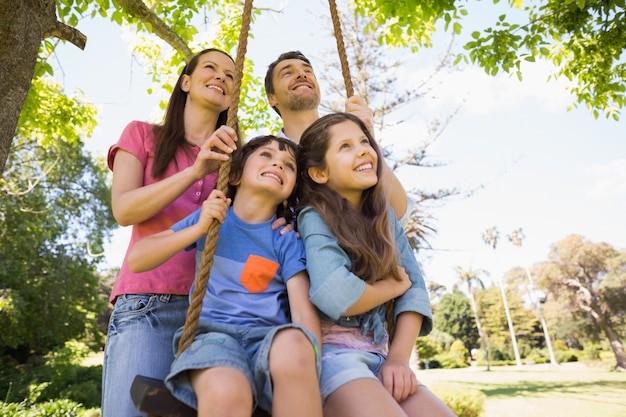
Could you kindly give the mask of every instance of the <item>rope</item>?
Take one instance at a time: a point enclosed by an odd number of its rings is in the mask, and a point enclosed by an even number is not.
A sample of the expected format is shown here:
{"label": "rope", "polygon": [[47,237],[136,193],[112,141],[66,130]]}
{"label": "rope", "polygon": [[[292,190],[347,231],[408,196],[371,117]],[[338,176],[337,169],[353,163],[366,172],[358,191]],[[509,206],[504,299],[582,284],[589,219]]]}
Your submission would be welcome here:
{"label": "rope", "polygon": [[[335,0],[329,0],[330,11],[334,29],[334,33],[336,40],[338,53],[339,55],[347,96],[348,98],[354,95],[354,90],[350,74],[349,66],[343,38],[340,20]],[[395,333],[394,306],[393,300],[389,300],[385,305],[387,328],[390,342],[392,340]]]}
{"label": "rope", "polygon": [[336,40],[338,52],[341,64],[342,72],[346,89],[347,98],[354,96],[354,91],[349,68],[346,51],[345,49],[340,21],[335,0],[329,0],[330,11],[334,29],[334,33]]}
{"label": "rope", "polygon": [[[178,349],[178,356],[192,343],[198,325],[201,308],[213,261],[220,224],[214,220],[209,227],[204,250],[202,254],[202,261],[195,281],[195,285]],[[230,106],[227,113],[227,125],[237,131],[237,116],[246,50],[252,12],[252,0],[245,0],[242,16],[242,25],[239,39],[237,55],[235,61],[235,77],[232,94],[233,102]],[[230,168],[230,159],[222,163],[219,172],[216,188],[223,191],[227,191]]]}

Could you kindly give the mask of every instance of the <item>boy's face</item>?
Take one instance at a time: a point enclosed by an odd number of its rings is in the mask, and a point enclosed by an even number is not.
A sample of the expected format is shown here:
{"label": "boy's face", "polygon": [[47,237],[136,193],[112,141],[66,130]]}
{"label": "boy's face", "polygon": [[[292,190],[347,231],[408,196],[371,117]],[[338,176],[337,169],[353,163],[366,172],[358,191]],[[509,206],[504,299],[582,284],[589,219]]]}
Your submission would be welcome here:
{"label": "boy's face", "polygon": [[293,191],[296,183],[297,168],[295,156],[288,147],[283,150],[279,150],[279,143],[275,141],[270,142],[258,148],[250,155],[245,163],[243,173],[239,187],[245,187],[249,190],[254,189],[255,191],[266,192],[275,199],[276,204],[280,203],[288,198]]}

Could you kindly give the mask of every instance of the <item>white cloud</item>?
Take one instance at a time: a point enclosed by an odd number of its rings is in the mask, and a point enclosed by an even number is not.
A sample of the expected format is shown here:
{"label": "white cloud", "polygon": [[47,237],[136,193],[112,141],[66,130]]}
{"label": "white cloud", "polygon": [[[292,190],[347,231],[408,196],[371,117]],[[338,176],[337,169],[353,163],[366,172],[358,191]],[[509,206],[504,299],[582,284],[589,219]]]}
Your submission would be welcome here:
{"label": "white cloud", "polygon": [[586,169],[585,173],[596,179],[592,187],[587,190],[587,196],[591,198],[597,199],[617,197],[621,195],[626,196],[626,159],[618,159],[606,164],[602,164],[593,165]]}
{"label": "white cloud", "polygon": [[[446,72],[440,72],[429,85],[432,89],[430,96],[434,99],[428,101],[428,109],[437,111],[450,106],[463,104],[464,111],[473,114],[483,115],[505,109],[512,109],[518,106],[521,101],[528,99],[534,100],[540,104],[543,110],[550,112],[562,111],[575,100],[567,90],[567,84],[564,79],[547,80],[553,68],[549,63],[537,62],[532,64],[522,65],[523,80],[519,81],[515,74],[500,73],[496,76],[491,76],[485,73],[481,68],[470,66],[458,71]],[[429,68],[416,71],[407,70],[406,77],[410,79],[411,84],[417,85],[432,74],[433,68]]]}

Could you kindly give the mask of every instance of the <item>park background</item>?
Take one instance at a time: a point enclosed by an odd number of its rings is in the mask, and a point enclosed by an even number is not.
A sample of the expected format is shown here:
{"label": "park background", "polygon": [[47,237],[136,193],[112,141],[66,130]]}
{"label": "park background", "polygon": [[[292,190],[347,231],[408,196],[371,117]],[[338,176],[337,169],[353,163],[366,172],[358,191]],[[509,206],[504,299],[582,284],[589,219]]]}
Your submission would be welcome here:
{"label": "park background", "polygon": [[[427,238],[433,249],[423,249],[419,255],[426,277],[450,288],[457,280],[456,267],[490,270],[492,278],[497,278],[513,266],[528,265],[544,260],[553,244],[571,234],[579,234],[595,242],[606,242],[617,248],[626,249],[626,123],[602,117],[596,118],[585,108],[567,110],[575,98],[567,92],[565,80],[546,81],[553,67],[543,61],[523,67],[523,82],[513,75],[502,73],[494,77],[474,65],[461,65],[437,74],[429,83],[429,94],[407,107],[399,117],[405,122],[385,131],[383,144],[396,150],[417,148],[427,136],[428,124],[437,119],[442,120],[455,112],[446,128],[429,150],[429,157],[446,165],[427,169],[400,169],[397,174],[407,189],[449,187],[476,191],[467,199],[460,196],[433,210],[436,233]],[[162,113],[158,103],[168,95],[149,95],[150,80],[132,54],[133,30],[124,30],[113,23],[99,19],[82,21],[77,27],[89,37],[84,52],[69,44],[59,44],[56,77],[68,92],[80,90],[100,108],[98,128],[85,145],[94,152],[105,155],[109,147],[117,141],[125,125],[132,120],[160,121]],[[268,64],[285,51],[300,50],[311,59],[315,70],[322,72],[326,63],[339,60],[329,20],[328,4],[324,1],[283,1],[255,1],[255,7],[278,10],[263,14],[252,24],[247,56],[255,62],[254,76],[263,77]],[[418,85],[432,74],[452,41],[452,52],[460,53],[472,30],[484,29],[496,20],[499,14],[511,10],[485,2],[473,2],[468,5],[469,15],[465,18],[463,34],[452,40],[450,32],[436,31],[432,46],[413,54],[402,51],[389,51],[390,56],[402,58],[405,63],[398,73],[399,85]],[[128,230],[120,229],[105,250],[107,265],[115,267],[121,264],[129,234]],[[502,238],[495,253],[481,240],[482,233],[492,225],[499,229]],[[510,244],[504,236],[521,227],[526,237],[521,250]],[[327,85],[321,80],[322,99],[329,98]],[[211,27],[204,28],[210,40]]]}
{"label": "park background", "polygon": [[[418,256],[428,280],[445,285],[448,292],[459,279],[456,268],[487,270],[494,283],[512,267],[545,261],[551,245],[573,233],[624,250],[625,223],[622,218],[626,201],[626,152],[623,121],[593,117],[587,109],[566,110],[574,100],[567,92],[564,80],[546,82],[552,67],[540,62],[523,66],[524,81],[507,74],[488,76],[482,69],[464,64],[438,72],[429,82],[428,93],[406,108],[400,117],[406,122],[380,136],[384,145],[399,152],[419,145],[432,121],[456,113],[428,151],[429,158],[447,163],[438,168],[401,169],[397,172],[408,190],[454,186],[474,190],[471,196],[454,198],[431,210],[437,233],[426,237],[431,247],[421,249]],[[159,102],[168,95],[146,93],[153,85],[132,50],[134,28],[124,29],[102,19],[83,19],[76,26],[89,37],[85,51],[61,43],[49,63],[55,67],[55,77],[69,95],[79,89],[100,108],[99,123],[94,135],[85,141],[87,148],[102,157],[131,119],[160,121]],[[449,370],[428,370],[423,378],[430,385],[442,380],[468,390],[473,387],[489,393],[488,406],[493,398],[523,401],[505,404],[485,417],[510,415],[523,406],[539,407],[523,415],[553,410],[571,416],[574,410],[588,416],[601,397],[606,415],[617,415],[623,407],[624,378],[606,371],[614,364],[608,361],[591,368],[583,363],[562,365],[556,373],[547,365],[524,365],[524,369],[495,369],[486,378],[480,367],[469,368],[463,373],[443,374]],[[263,77],[267,64],[285,50],[298,49],[310,57],[320,76],[326,62],[336,60],[325,1],[257,1],[254,6],[281,11],[265,13],[254,22],[248,56],[255,61],[254,75]],[[431,48],[414,53],[389,51],[391,57],[405,60],[396,76],[401,85],[419,85],[432,74],[451,42],[450,32],[437,31]],[[464,19],[464,33],[452,40],[452,52],[459,52],[472,30],[488,27],[504,9],[486,2],[474,2],[468,5],[470,15]],[[128,240],[128,229],[119,229],[103,252],[106,262],[100,266],[103,271],[119,266]],[[495,225],[502,234],[496,251],[491,250],[481,239],[482,232]],[[522,227],[526,236],[521,249],[512,247],[503,235]],[[552,398],[551,408],[523,400],[537,395]],[[199,28],[211,40],[211,28],[209,23]],[[322,80],[323,99],[328,88]],[[561,407],[566,400],[575,405]]]}

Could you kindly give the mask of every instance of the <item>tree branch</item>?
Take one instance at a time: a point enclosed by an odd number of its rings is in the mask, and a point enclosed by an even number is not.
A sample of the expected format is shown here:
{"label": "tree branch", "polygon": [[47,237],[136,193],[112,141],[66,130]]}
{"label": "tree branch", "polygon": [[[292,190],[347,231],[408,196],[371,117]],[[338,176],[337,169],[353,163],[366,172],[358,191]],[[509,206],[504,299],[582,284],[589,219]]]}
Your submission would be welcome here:
{"label": "tree branch", "polygon": [[117,3],[130,15],[152,26],[152,32],[166,42],[173,48],[184,56],[187,63],[192,59],[194,54],[185,42],[162,20],[151,10],[148,8],[142,0],[118,0]]}
{"label": "tree branch", "polygon": [[82,50],[85,48],[87,39],[86,35],[85,35],[77,29],[73,27],[67,25],[59,21],[56,21],[54,26],[46,31],[44,34],[44,38],[53,37],[68,41],[76,46]]}

